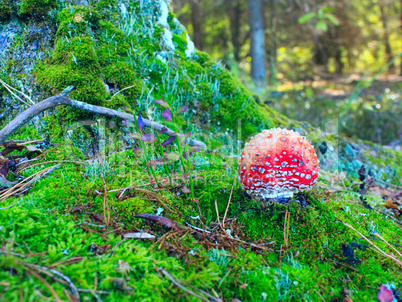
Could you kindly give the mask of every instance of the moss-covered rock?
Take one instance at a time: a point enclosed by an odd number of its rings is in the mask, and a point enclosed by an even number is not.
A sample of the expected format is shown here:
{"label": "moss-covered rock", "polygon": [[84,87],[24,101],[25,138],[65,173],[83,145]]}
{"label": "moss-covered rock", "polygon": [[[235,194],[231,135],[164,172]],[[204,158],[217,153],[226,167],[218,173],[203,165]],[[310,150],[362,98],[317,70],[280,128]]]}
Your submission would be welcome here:
{"label": "moss-covered rock", "polygon": [[58,2],[55,0],[22,0],[20,4],[20,8],[19,13],[22,18],[29,18],[29,17],[37,19],[44,19],[49,17],[49,12],[53,9],[54,9],[58,7]]}

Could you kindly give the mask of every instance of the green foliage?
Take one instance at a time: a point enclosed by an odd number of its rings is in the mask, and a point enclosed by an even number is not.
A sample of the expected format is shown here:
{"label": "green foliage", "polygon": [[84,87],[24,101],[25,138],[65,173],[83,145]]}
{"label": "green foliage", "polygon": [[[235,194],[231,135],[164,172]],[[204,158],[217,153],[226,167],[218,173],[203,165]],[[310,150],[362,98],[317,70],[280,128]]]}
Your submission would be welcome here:
{"label": "green foliage", "polygon": [[329,7],[325,6],[319,8],[317,12],[314,12],[308,13],[302,16],[298,19],[299,24],[303,24],[310,20],[315,19],[316,19],[316,21],[315,28],[319,31],[325,32],[328,30],[328,26],[327,22],[328,22],[333,25],[338,26],[340,23],[338,19],[331,13],[333,13],[333,9]]}
{"label": "green foliage", "polygon": [[[104,78],[107,83],[115,85],[120,89],[129,88],[125,92],[126,98],[132,102],[136,100],[141,96],[142,90],[142,84],[141,80],[137,78],[136,74],[133,70],[129,63],[125,62],[116,62],[118,63],[107,65],[104,69]],[[108,107],[114,108],[118,108],[117,106],[109,105]]]}
{"label": "green foliage", "polygon": [[4,22],[9,20],[11,18],[12,14],[12,4],[11,0],[0,0],[0,22]]}
{"label": "green foliage", "polygon": [[316,127],[325,128],[325,123],[336,120],[339,133],[345,136],[374,142],[380,144],[389,144],[398,140],[398,129],[402,127],[402,121],[398,118],[402,113],[402,108],[400,103],[395,97],[401,86],[399,83],[391,83],[381,80],[376,80],[369,84],[364,84],[360,94],[355,96],[353,91],[356,86],[354,82],[343,86],[337,85],[333,82],[329,82],[325,87],[314,88],[310,86],[305,87],[299,86],[289,90],[284,91],[284,95],[281,101],[272,103],[272,107],[286,115],[297,120],[307,121]]}
{"label": "green foliage", "polygon": [[19,14],[23,17],[27,18],[28,17],[32,17],[37,19],[48,18],[48,13],[53,9],[58,7],[58,2],[55,0],[22,0],[20,6]]}

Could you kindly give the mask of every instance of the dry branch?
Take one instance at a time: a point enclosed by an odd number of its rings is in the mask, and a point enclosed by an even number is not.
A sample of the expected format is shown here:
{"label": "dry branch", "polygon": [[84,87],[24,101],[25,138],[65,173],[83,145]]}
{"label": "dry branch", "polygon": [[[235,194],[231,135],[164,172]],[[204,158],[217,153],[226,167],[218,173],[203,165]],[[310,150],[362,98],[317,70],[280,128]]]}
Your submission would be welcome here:
{"label": "dry branch", "polygon": [[174,284],[181,289],[193,296],[203,301],[210,301],[210,300],[218,302],[222,302],[222,300],[214,297],[204,291],[198,289],[194,287],[193,288],[207,296],[209,299],[206,298],[192,291],[183,285],[182,282],[176,279],[166,271],[163,267],[159,267],[157,271],[157,272],[161,272],[164,275]]}
{"label": "dry branch", "polygon": [[[402,261],[395,257],[394,255],[390,254],[387,253],[382,250],[376,245],[366,237],[350,225],[343,221],[338,219],[340,221],[346,226],[354,231],[358,234],[365,240],[373,247],[373,250],[386,257],[387,257],[392,260],[399,265],[400,268],[402,268]],[[385,239],[382,238],[386,243]]]}
{"label": "dry branch", "polygon": [[[134,115],[107,108],[93,105],[72,99],[67,95],[72,91],[73,87],[69,85],[64,91],[57,95],[46,99],[30,107],[22,112],[0,131],[0,144],[4,143],[8,137],[9,137],[16,131],[35,116],[44,111],[61,105],[69,106],[81,110],[93,113],[135,122]],[[164,128],[167,128],[163,125],[144,118],[143,119],[145,126],[160,131]],[[188,138],[187,141],[190,145],[198,146],[203,148],[206,147],[205,143],[198,141],[194,139]],[[171,135],[176,135],[175,131],[168,129],[164,134]]]}
{"label": "dry branch", "polygon": [[38,279],[39,280],[46,286],[53,295],[54,296],[56,301],[59,302],[61,301],[57,293],[54,289],[44,278],[34,271],[29,269],[28,268],[27,272]]}

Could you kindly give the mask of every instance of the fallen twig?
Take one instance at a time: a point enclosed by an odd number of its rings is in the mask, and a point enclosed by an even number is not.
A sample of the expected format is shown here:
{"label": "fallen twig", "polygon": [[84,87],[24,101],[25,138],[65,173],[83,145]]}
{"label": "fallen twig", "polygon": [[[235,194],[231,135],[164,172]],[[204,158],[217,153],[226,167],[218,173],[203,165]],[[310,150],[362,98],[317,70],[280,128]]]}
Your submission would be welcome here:
{"label": "fallen twig", "polygon": [[[53,160],[55,161],[51,161],[45,162],[37,163],[24,167],[26,166],[21,167],[21,169],[17,171],[20,173],[23,171],[33,167],[43,165],[55,163],[71,163],[83,165],[88,165],[88,163],[84,162],[73,161],[65,160]],[[23,164],[28,163],[28,161],[24,162],[23,163]],[[37,158],[36,160],[38,160]]]}
{"label": "fallen twig", "polygon": [[328,258],[324,258],[327,260],[335,264],[341,265],[350,269],[354,271],[358,272],[358,270],[354,268],[343,263],[338,262],[334,260]]}
{"label": "fallen twig", "polygon": [[22,181],[16,184],[12,187],[4,192],[4,193],[0,194],[0,201],[4,200],[10,196],[17,193],[22,193],[28,186],[34,182],[35,182],[40,178],[47,175],[52,172],[60,166],[62,164],[57,164],[59,165],[52,166],[39,171],[30,176],[26,178]]}
{"label": "fallen twig", "polygon": [[81,225],[77,225],[80,226],[81,226],[82,229],[86,231],[91,232],[100,236],[104,241],[108,241],[109,239],[107,235],[101,233],[89,228],[85,227]]}
{"label": "fallen twig", "polygon": [[142,232],[128,233],[127,233],[122,236],[126,239],[155,239],[156,237],[157,236],[144,232],[140,231]]}
{"label": "fallen twig", "polygon": [[198,227],[194,226],[187,222],[186,221],[186,225],[189,226],[189,227],[199,231],[204,232],[208,234],[212,234],[212,232],[207,230],[202,229]]}
{"label": "fallen twig", "polygon": [[[223,238],[224,239],[235,241],[248,245],[252,247],[258,248],[263,250],[268,249],[270,249],[263,246],[264,245],[271,245],[275,243],[276,242],[272,241],[268,243],[264,243],[260,245],[253,243],[247,242],[243,240],[237,238],[231,237],[224,235],[220,234],[216,234],[216,236],[219,236]],[[213,234],[214,234],[213,232],[202,229],[192,225],[187,222],[186,225],[195,230],[201,232],[212,235]]]}
{"label": "fallen twig", "polygon": [[179,223],[175,222],[168,218],[160,216],[144,213],[142,214],[138,214],[133,217],[137,218],[141,218],[155,222],[157,222],[166,227],[175,229],[176,230],[182,230],[182,228],[177,224]]}
{"label": "fallen twig", "polygon": [[[61,105],[64,105],[85,111],[107,116],[135,122],[136,118],[131,114],[130,114],[107,108],[93,105],[78,101],[70,98],[68,94],[73,90],[73,86],[69,86],[64,91],[57,95],[44,100],[38,103],[33,105],[21,113],[3,128],[0,132],[0,145],[10,136],[21,127],[35,116],[44,111]],[[164,133],[171,136],[178,135],[176,132],[159,123],[143,118],[143,121],[146,126],[157,131],[161,131],[163,129],[167,129]],[[205,143],[188,137],[186,141],[191,145],[198,146],[204,148],[206,147]]]}
{"label": "fallen twig", "polygon": [[[158,270],[159,271],[164,275],[174,284],[178,287],[183,290],[189,294],[202,300],[207,302],[210,301],[206,298],[197,294],[180,283],[182,282],[176,279],[167,272],[163,267],[159,267]],[[208,297],[210,299],[217,302],[222,302],[222,300],[215,297],[209,294],[204,291],[200,291],[194,287],[192,287]]]}
{"label": "fallen twig", "polygon": [[169,207],[165,204],[169,202],[162,196],[156,193],[145,189],[142,189],[135,187],[131,189],[133,189],[138,192],[146,194],[153,198],[160,203],[162,207],[166,210],[174,213],[180,215],[178,216],[183,216],[179,211],[175,211],[169,208]]}
{"label": "fallen twig", "polygon": [[378,237],[383,241],[390,247],[402,258],[402,254],[388,242],[378,233],[376,232],[373,234]]}
{"label": "fallen twig", "polygon": [[33,264],[27,263],[20,261],[18,262],[20,263],[28,268],[33,269],[37,270],[36,271],[44,273],[49,276],[54,277],[56,276],[61,278],[62,279],[57,278],[57,280],[62,280],[64,284],[68,285],[70,288],[72,293],[76,299],[76,300],[81,302],[79,293],[77,288],[67,275],[65,275],[56,270],[45,267],[40,266]]}
{"label": "fallen twig", "polygon": [[105,225],[95,224],[87,222],[85,222],[85,221],[81,223],[74,226],[77,227],[83,225],[87,225],[96,227],[103,228],[107,226]]}
{"label": "fallen twig", "polygon": [[[91,293],[95,290],[85,289],[78,288],[79,293],[80,292]],[[107,291],[97,290],[96,290],[96,294],[109,294],[111,293]]]}
{"label": "fallen twig", "polygon": [[159,242],[158,248],[161,249],[163,245],[164,242],[169,238],[173,236],[181,233],[185,231],[181,230],[178,230],[180,231],[170,231],[162,236],[158,241],[153,244],[153,246],[156,246]]}
{"label": "fallen twig", "polygon": [[289,231],[290,217],[290,213],[287,208],[285,215],[284,230],[284,242],[285,248],[287,248],[289,247],[288,243]]}
{"label": "fallen twig", "polygon": [[9,206],[0,208],[0,210],[2,210],[14,207],[16,205],[11,205]]}
{"label": "fallen twig", "polygon": [[103,182],[104,187],[104,193],[103,191],[104,196],[103,201],[103,212],[104,220],[106,223],[107,226],[110,222],[110,208],[107,199],[107,188],[105,180],[102,174],[101,177],[101,178]]}
{"label": "fallen twig", "polygon": [[11,89],[21,94],[27,99],[29,100],[31,104],[35,104],[27,95],[11,86],[6,83],[2,80],[0,78],[0,83],[15,97],[28,106],[31,106],[28,103],[21,99],[21,98],[11,91]]}
{"label": "fallen twig", "polygon": [[224,229],[220,221],[219,215],[218,204],[217,206],[217,201],[215,198],[214,203],[215,201],[215,206],[216,210],[218,223],[222,230],[224,231]]}
{"label": "fallen twig", "polygon": [[228,210],[230,205],[233,192],[234,187],[236,180],[237,175],[236,177],[235,175],[234,179],[230,194],[230,195],[227,206],[225,212],[223,219],[223,229],[225,226],[225,222]]}
{"label": "fallen twig", "polygon": [[38,279],[39,280],[46,286],[53,295],[58,302],[61,301],[60,298],[57,293],[54,289],[44,278],[34,271],[30,270],[32,269],[27,269],[27,272]]}
{"label": "fallen twig", "polygon": [[79,262],[85,258],[83,257],[74,257],[72,258],[63,260],[48,266],[50,268],[54,268],[60,265],[65,264],[71,264]]}
{"label": "fallen twig", "polygon": [[376,245],[366,237],[350,225],[345,222],[342,221],[342,220],[338,220],[340,221],[346,226],[351,229],[353,230],[369,243],[374,249],[375,251],[392,260],[395,262],[402,268],[402,261],[396,258],[392,255],[387,254],[387,253],[382,250]]}

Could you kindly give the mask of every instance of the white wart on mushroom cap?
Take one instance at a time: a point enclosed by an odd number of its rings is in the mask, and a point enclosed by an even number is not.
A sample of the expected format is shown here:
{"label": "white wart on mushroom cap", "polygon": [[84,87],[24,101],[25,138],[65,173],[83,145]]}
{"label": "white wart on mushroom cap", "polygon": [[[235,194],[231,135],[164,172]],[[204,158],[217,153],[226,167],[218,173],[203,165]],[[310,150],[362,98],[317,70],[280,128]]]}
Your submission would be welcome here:
{"label": "white wart on mushroom cap", "polygon": [[291,130],[277,128],[273,128],[268,130],[264,130],[252,138],[245,146],[240,158],[238,171],[243,189],[250,195],[266,199],[289,198],[296,192],[311,188],[315,184],[318,177],[319,169],[319,161],[312,145],[306,139],[298,133]]}

